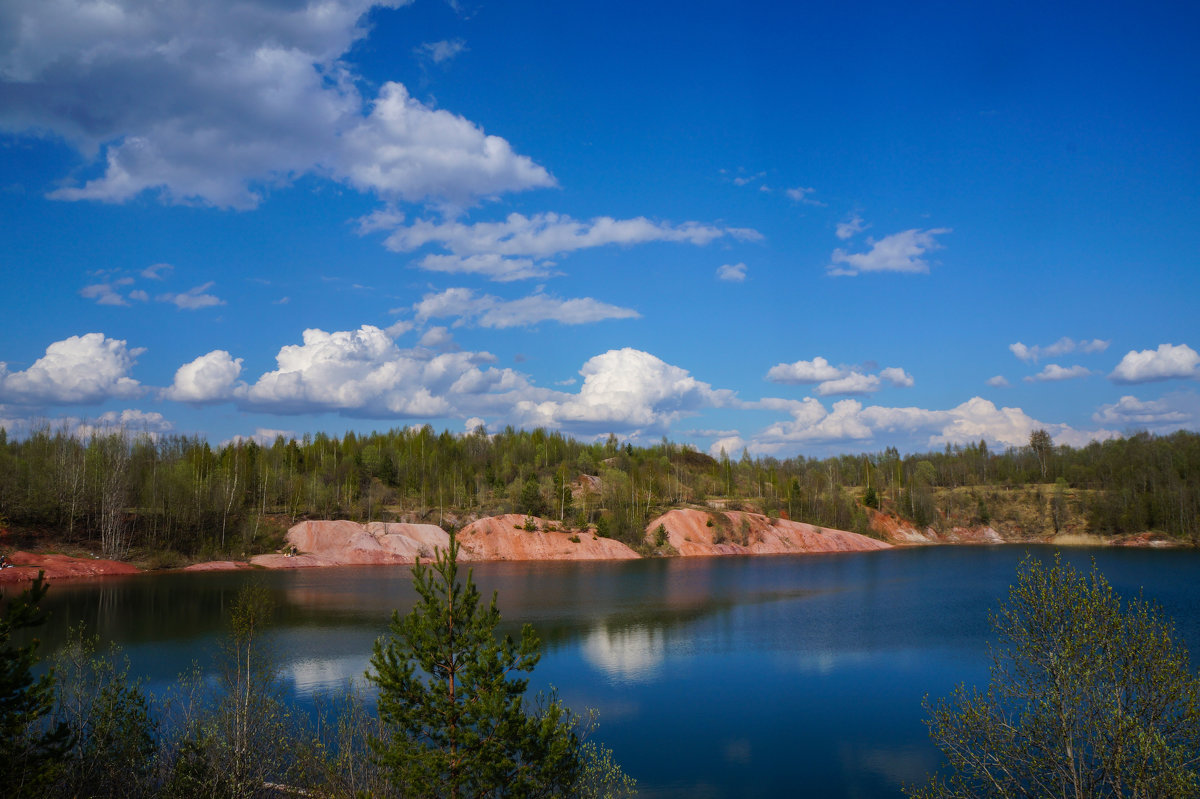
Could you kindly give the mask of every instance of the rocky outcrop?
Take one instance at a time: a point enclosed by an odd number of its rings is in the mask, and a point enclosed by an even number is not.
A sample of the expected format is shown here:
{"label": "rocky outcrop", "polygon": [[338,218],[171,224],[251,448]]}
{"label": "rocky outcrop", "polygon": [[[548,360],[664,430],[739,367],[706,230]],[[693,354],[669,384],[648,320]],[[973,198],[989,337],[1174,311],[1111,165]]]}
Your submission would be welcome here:
{"label": "rocky outcrop", "polygon": [[772,519],[761,514],[738,511],[710,512],[691,509],[675,509],[651,521],[646,529],[646,540],[652,545],[657,545],[659,526],[665,531],[666,543],[682,556],[696,556],[858,551],[885,549],[892,546],[883,541],[858,534],[784,519]]}
{"label": "rocky outcrop", "polygon": [[[458,533],[462,559],[479,560],[610,560],[639,558],[638,554],[626,545],[613,539],[601,538],[588,531],[551,530],[555,522],[519,514],[508,514],[480,519],[470,524]],[[526,526],[534,526],[535,530],[526,530]]]}
{"label": "rocky outcrop", "polygon": [[306,521],[293,526],[285,536],[289,546],[294,548],[297,554],[269,554],[251,558],[251,564],[275,569],[335,565],[369,565],[412,564],[419,558],[429,561],[434,555],[435,549],[448,547],[449,535],[436,525],[372,522],[365,525],[349,521]]}
{"label": "rocky outcrop", "polygon": [[0,569],[0,583],[14,583],[27,582],[35,578],[39,571],[43,571],[48,579],[82,578],[111,575],[126,575],[139,573],[138,569],[129,563],[88,557],[75,557],[58,554],[42,554],[17,551],[8,556],[11,567]]}

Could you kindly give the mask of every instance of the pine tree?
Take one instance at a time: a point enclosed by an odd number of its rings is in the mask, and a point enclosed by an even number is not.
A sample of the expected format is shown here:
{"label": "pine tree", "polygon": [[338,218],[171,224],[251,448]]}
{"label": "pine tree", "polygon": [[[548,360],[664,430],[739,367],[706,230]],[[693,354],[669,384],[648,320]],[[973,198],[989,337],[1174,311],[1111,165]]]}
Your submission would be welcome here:
{"label": "pine tree", "polygon": [[64,723],[45,728],[39,724],[52,708],[54,699],[54,674],[50,671],[35,680],[32,671],[37,659],[38,640],[19,646],[11,642],[13,633],[40,625],[44,620],[37,607],[48,589],[40,572],[29,588],[7,603],[0,615],[0,761],[4,768],[2,780],[3,794],[9,798],[42,796],[48,783],[53,779],[59,761],[70,749],[70,732]]}
{"label": "pine tree", "polygon": [[530,625],[523,628],[520,642],[495,637],[500,618],[495,596],[484,606],[469,570],[465,585],[457,580],[458,543],[453,533],[447,550],[440,550],[433,566],[413,566],[414,585],[421,599],[408,617],[393,613],[389,634],[376,642],[367,677],[379,687],[378,714],[391,733],[388,741],[376,743],[376,754],[398,792],[411,797],[534,797],[563,795],[574,784],[580,768],[580,742],[574,716],[553,699],[532,706],[526,702],[527,676],[539,660],[539,642]]}

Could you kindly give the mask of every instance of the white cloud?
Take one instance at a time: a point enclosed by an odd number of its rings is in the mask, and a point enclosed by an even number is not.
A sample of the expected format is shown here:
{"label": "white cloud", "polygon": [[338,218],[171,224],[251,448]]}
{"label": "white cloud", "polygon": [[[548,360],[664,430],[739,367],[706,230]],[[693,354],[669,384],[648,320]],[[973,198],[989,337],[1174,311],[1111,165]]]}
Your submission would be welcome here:
{"label": "white cloud", "polygon": [[1076,341],[1068,337],[1063,337],[1054,343],[1045,347],[1037,345],[1029,346],[1017,341],[1009,346],[1010,351],[1021,361],[1037,363],[1042,357],[1054,357],[1078,351],[1088,354],[1103,352],[1109,346],[1109,342],[1099,339]]}
{"label": "white cloud", "polygon": [[170,303],[182,310],[196,310],[211,306],[225,305],[224,301],[214,295],[205,292],[215,284],[211,281],[181,293],[164,293],[157,296],[156,301]]}
{"label": "white cloud", "polygon": [[72,435],[78,438],[85,439],[97,435],[106,435],[114,433],[125,432],[135,435],[144,434],[154,438],[163,433],[170,432],[175,426],[159,412],[146,412],[136,409],[128,409],[120,411],[108,411],[94,420],[74,421]]}
{"label": "white cloud", "polygon": [[452,59],[466,50],[465,41],[460,38],[450,40],[443,40],[423,43],[413,50],[418,57],[429,60],[438,65]]}
{"label": "white cloud", "polygon": [[[356,331],[327,332],[314,329],[304,331],[302,344],[283,346],[276,358],[277,366],[244,390],[227,391],[243,409],[281,413],[336,412],[346,416],[373,418],[485,418],[526,426],[547,426],[585,434],[661,431],[677,419],[705,408],[732,405],[737,401],[733,392],[718,390],[646,352],[631,349],[613,350],[590,358],[579,372],[585,379],[577,394],[536,386],[518,371],[492,366],[496,358],[487,352],[441,351],[426,337],[416,349],[401,349],[380,329],[366,324]],[[445,344],[454,344],[443,327],[433,329]]]}
{"label": "white cloud", "polygon": [[880,371],[879,376],[892,385],[898,387],[912,387],[915,383],[914,378],[900,367],[889,367]]}
{"label": "white cloud", "polygon": [[140,289],[129,292],[129,299],[140,302],[149,302],[149,296],[147,292]]}
{"label": "white cloud", "polygon": [[159,280],[164,279],[165,275],[171,272],[174,268],[171,264],[165,263],[158,263],[150,266],[141,271],[141,276],[146,279]]}
{"label": "white cloud", "polygon": [[46,349],[45,354],[24,371],[9,372],[5,362],[0,362],[0,400],[22,405],[61,404],[92,404],[115,398],[132,398],[143,394],[143,387],[128,375],[136,360],[145,350],[140,348],[129,349],[125,340],[109,339],[101,333],[89,333],[52,343]]}
{"label": "white cloud", "polygon": [[792,200],[806,204],[820,207],[824,207],[826,203],[814,199],[811,195],[815,193],[815,188],[811,187],[796,187],[785,190],[786,195]]}
{"label": "white cloud", "polygon": [[487,328],[506,328],[535,325],[549,320],[566,325],[577,325],[612,319],[637,318],[641,317],[635,310],[604,303],[589,297],[564,300],[540,292],[515,300],[505,300],[489,295],[477,295],[468,288],[452,288],[436,294],[429,294],[413,306],[417,322],[422,323],[432,318],[458,317],[455,325],[472,324]]}
{"label": "white cloud", "polygon": [[715,458],[719,458],[723,452],[728,457],[736,459],[747,445],[746,442],[738,435],[734,434],[719,438],[712,443],[709,448],[709,454]]}
{"label": "white cloud", "polygon": [[215,350],[181,366],[176,372],[172,385],[162,393],[165,398],[177,401],[197,404],[223,401],[231,398],[244,389],[244,385],[238,381],[243,362],[241,358],[234,359],[226,350]]}
{"label": "white cloud", "polygon": [[730,282],[745,282],[747,266],[740,262],[736,264],[726,264],[719,267],[716,273],[719,280]]}
{"label": "white cloud", "polygon": [[997,375],[990,378],[985,381],[988,386],[999,388],[1005,388],[1010,387],[1010,383],[1003,375]]}
{"label": "white cloud", "polygon": [[871,272],[927,273],[930,267],[924,255],[943,247],[934,237],[952,232],[948,227],[926,230],[913,229],[890,235],[878,241],[867,239],[872,249],[865,253],[849,253],[838,247],[831,256],[831,263],[827,268],[831,275],[854,275]]}
{"label": "white cloud", "polygon": [[1116,403],[1101,405],[1092,418],[1096,423],[1103,424],[1144,427],[1159,432],[1178,429],[1183,426],[1194,424],[1197,420],[1197,412],[1200,408],[1200,399],[1194,394],[1179,394],[1156,400],[1143,401],[1131,395],[1122,396]]}
{"label": "white cloud", "polygon": [[757,240],[762,236],[753,230],[716,227],[695,222],[673,225],[641,217],[620,220],[605,216],[583,221],[552,213],[536,214],[530,217],[514,212],[501,222],[476,222],[418,220],[409,226],[396,228],[385,240],[385,246],[396,252],[409,252],[434,244],[446,250],[446,254],[430,254],[416,264],[422,268],[441,272],[482,274],[493,280],[512,280],[553,275],[549,258],[583,249],[613,245],[628,246],[652,242],[686,243],[701,246],[723,237],[747,240]]}
{"label": "white cloud", "polygon": [[834,366],[819,356],[810,361],[801,360],[790,364],[782,363],[772,366],[765,377],[772,382],[792,384],[806,384],[817,383],[816,393],[821,396],[868,394],[879,391],[885,382],[896,387],[910,387],[914,385],[914,378],[900,367],[889,367],[882,370],[876,375],[869,375],[855,369]]}
{"label": "white cloud", "polygon": [[856,371],[852,371],[844,376],[837,379],[825,381],[819,384],[816,389],[816,393],[821,396],[844,395],[858,395],[874,393],[880,389],[881,381],[879,377],[874,375],[866,375]]}
{"label": "white cloud", "polygon": [[825,358],[819,356],[810,361],[800,360],[790,364],[781,363],[769,368],[766,378],[772,382],[793,384],[808,383],[816,383],[838,379],[845,375],[845,371],[830,364]]}
{"label": "white cloud", "polygon": [[[550,173],[470,121],[415,101],[399,83],[385,83],[372,103],[359,94],[360,81],[342,57],[368,32],[363,18],[373,7],[396,8],[405,0],[331,0],[300,4],[261,0],[215,0],[203,3],[146,3],[139,0],[17,0],[0,6],[0,116],[0,129],[19,134],[55,133],[104,167],[102,176],[52,193],[60,199],[123,202],[152,189],[165,201],[247,209],[259,204],[267,186],[287,184],[305,173],[331,178],[387,198],[464,204],[503,192],[555,185]],[[432,54],[447,55],[455,46],[448,42]]]}
{"label": "white cloud", "polygon": [[264,428],[260,427],[255,429],[255,433],[249,436],[237,435],[221,443],[222,447],[232,444],[248,443],[252,442],[263,447],[269,447],[273,445],[277,438],[281,437],[286,440],[292,440],[297,436],[290,430]]}
{"label": "white cloud", "polygon": [[837,224],[835,232],[838,239],[843,240],[848,240],[858,233],[863,231],[870,227],[858,214],[854,214],[850,219]]}
{"label": "white cloud", "polygon": [[1081,365],[1077,365],[1069,367],[1063,367],[1057,364],[1047,364],[1039,374],[1024,378],[1028,382],[1036,381],[1041,382],[1054,382],[1080,378],[1093,374],[1091,370]]}
{"label": "white cloud", "polygon": [[527,157],[515,154],[506,139],[486,134],[476,125],[445,110],[431,109],[409,95],[405,86],[391,81],[383,85],[368,117],[342,136],[338,174],[360,191],[373,191],[386,198],[399,198],[413,203],[432,198],[462,206],[476,199],[511,191],[556,185],[550,173]]}
{"label": "white cloud", "polygon": [[1125,355],[1109,376],[1113,382],[1126,384],[1159,381],[1171,379],[1200,379],[1200,354],[1185,344],[1175,345],[1167,343],[1161,345],[1155,350],[1131,351]]}
{"label": "white cloud", "polygon": [[132,283],[132,279],[126,278],[109,283],[102,283],[86,286],[79,291],[80,296],[89,299],[94,299],[99,305],[122,306],[130,305],[125,297],[119,293],[119,288]]}
{"label": "white cloud", "polygon": [[239,400],[246,408],[286,413],[332,411],[351,416],[375,418],[421,418],[488,413],[513,407],[514,402],[550,396],[553,392],[533,387],[524,376],[509,369],[482,368],[496,359],[487,352],[439,351],[454,345],[447,331],[440,327],[426,334],[422,347],[400,350],[385,331],[366,324],[357,330],[328,333],[318,329],[304,330],[302,344],[284,346],[276,357],[277,369],[262,375]]}
{"label": "white cloud", "polygon": [[748,185],[765,177],[766,173],[765,171],[750,175],[742,175],[732,178],[732,181],[735,185],[740,187]]}
{"label": "white cloud", "polygon": [[521,402],[516,409],[518,418],[528,426],[560,427],[587,432],[612,432],[661,430],[680,417],[707,407],[719,407],[731,404],[736,399],[731,391],[713,389],[709,384],[698,381],[682,368],[667,363],[647,352],[625,348],[603,353],[588,360],[580,371],[584,381],[578,394],[557,396],[541,402]]}
{"label": "white cloud", "polygon": [[863,406],[858,400],[848,399],[836,401],[830,410],[812,397],[801,400],[765,399],[756,404],[760,407],[786,411],[792,418],[770,425],[752,438],[749,448],[754,453],[771,454],[802,444],[821,443],[868,443],[876,441],[882,434],[899,432],[927,436],[926,446],[939,447],[948,444],[966,444],[983,439],[1005,446],[1024,446],[1033,430],[1043,428],[1049,431],[1057,443],[1080,447],[1093,440],[1103,440],[1117,436],[1112,430],[1081,431],[1064,424],[1047,423],[1034,419],[1018,408],[997,408],[992,402],[976,397],[948,410],[930,410],[912,407]]}
{"label": "white cloud", "polygon": [[453,352],[461,350],[449,329],[443,326],[434,326],[427,330],[418,341],[418,346],[439,352]]}
{"label": "white cloud", "polygon": [[483,276],[496,282],[509,282],[518,280],[546,278],[561,274],[553,269],[553,262],[546,261],[537,263],[527,258],[509,258],[494,253],[465,256],[446,254],[428,254],[417,263],[420,268],[430,271],[454,274],[474,274]]}

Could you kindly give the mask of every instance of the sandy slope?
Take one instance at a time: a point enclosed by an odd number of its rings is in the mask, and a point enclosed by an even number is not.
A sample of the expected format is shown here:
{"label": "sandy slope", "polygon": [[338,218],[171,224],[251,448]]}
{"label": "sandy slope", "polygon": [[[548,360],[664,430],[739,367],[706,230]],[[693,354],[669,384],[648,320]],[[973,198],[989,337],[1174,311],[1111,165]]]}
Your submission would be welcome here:
{"label": "sandy slope", "polygon": [[520,514],[508,514],[495,517],[483,518],[464,527],[457,536],[465,559],[476,560],[605,560],[638,558],[638,554],[626,545],[613,539],[601,538],[589,532],[547,530],[556,522],[534,518],[538,531],[523,530],[527,517]]}
{"label": "sandy slope", "polygon": [[811,552],[864,551],[891,548],[889,543],[850,532],[820,527],[784,519],[772,519],[760,514],[737,511],[713,512],[691,509],[675,509],[651,521],[647,527],[647,541],[654,542],[658,525],[665,527],[669,544],[683,556],[700,556],[750,554],[777,554]]}
{"label": "sandy slope", "polygon": [[345,520],[339,521],[306,521],[293,526],[288,532],[286,538],[301,554],[292,558],[278,553],[253,557],[250,563],[268,568],[298,568],[327,565],[411,564],[420,556],[424,559],[432,558],[435,548],[448,546],[449,535],[436,525],[372,522],[365,525]]}

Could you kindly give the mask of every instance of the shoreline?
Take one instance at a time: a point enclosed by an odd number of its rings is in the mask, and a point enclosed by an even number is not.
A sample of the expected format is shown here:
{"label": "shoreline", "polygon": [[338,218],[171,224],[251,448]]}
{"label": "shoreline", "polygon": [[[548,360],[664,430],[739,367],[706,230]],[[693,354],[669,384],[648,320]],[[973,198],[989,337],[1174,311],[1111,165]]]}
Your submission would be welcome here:
{"label": "shoreline", "polygon": [[[1066,547],[1126,547],[1163,549],[1186,548],[1190,545],[1150,532],[1112,537],[1070,532],[1043,538],[1007,540],[989,528],[954,530],[951,536],[913,535],[916,530],[886,531],[900,534],[879,538],[741,512],[730,512],[741,524],[742,543],[730,541],[724,531],[707,524],[707,511],[674,508],[648,523],[643,551],[635,551],[617,540],[599,537],[593,530],[562,529],[559,522],[512,514],[479,519],[459,531],[460,560],[470,562],[610,561],[664,557],[718,557],[840,553],[929,546],[963,546],[1046,545]],[[52,552],[15,551],[9,557],[10,566],[0,570],[0,587],[32,581],[41,570],[47,580],[66,580],[162,573],[327,568],[342,566],[410,566],[417,562],[431,562],[435,550],[448,544],[448,534],[436,525],[421,524],[308,520],[290,528],[285,549],[240,560],[201,561],[180,567],[142,568],[130,562]],[[652,549],[656,529],[665,526],[667,535]],[[525,523],[533,518],[533,530]]]}

